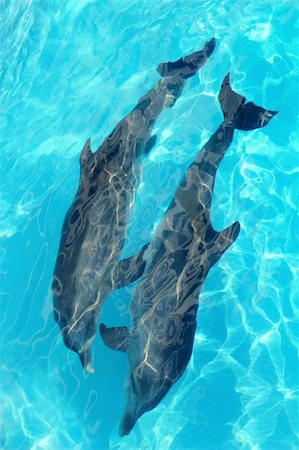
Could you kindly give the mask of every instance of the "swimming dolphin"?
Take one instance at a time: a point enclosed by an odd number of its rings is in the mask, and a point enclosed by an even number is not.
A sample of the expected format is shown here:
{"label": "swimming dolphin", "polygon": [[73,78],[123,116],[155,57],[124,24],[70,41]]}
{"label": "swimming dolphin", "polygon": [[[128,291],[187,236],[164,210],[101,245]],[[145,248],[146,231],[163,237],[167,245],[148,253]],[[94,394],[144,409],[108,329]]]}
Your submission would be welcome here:
{"label": "swimming dolphin", "polygon": [[130,305],[131,323],[131,331],[124,327],[107,328],[104,324],[100,324],[100,333],[106,345],[117,350],[126,352],[129,363],[129,372],[127,386],[127,403],[120,427],[120,435],[125,435],[129,433],[140,416],[155,407],[184,372],[191,357],[196,326],[196,319],[200,289],[210,269],[236,239],[240,230],[240,224],[236,222],[221,232],[214,231],[210,219],[210,207],[217,169],[232,140],[235,129],[248,130],[264,127],[276,113],[257,106],[250,102],[245,104],[245,98],[231,90],[228,74],[224,80],[219,94],[224,120],[187,170],[162,221],[156,231],[152,242],[146,252],[146,269],[134,292]]}
{"label": "swimming dolphin", "polygon": [[133,282],[142,275],[145,265],[143,255],[147,246],[143,247],[138,254],[125,260],[118,261],[124,245],[126,228],[129,213],[137,186],[142,159],[155,144],[157,136],[150,136],[155,121],[163,109],[173,106],[182,91],[187,79],[195,74],[205,63],[215,48],[215,38],[206,43],[203,49],[174,62],[160,64],[157,69],[162,78],[158,82],[148,93],[139,100],[137,105],[125,118],[121,120],[95,153],[91,151],[89,138],[84,146],[80,158],[81,171],[78,190],[64,220],[59,248],[53,276],[52,288],[54,301],[54,318],[58,323],[66,346],[79,354],[81,365],[92,373],[90,345],[95,336],[98,318],[103,301],[111,291]]}

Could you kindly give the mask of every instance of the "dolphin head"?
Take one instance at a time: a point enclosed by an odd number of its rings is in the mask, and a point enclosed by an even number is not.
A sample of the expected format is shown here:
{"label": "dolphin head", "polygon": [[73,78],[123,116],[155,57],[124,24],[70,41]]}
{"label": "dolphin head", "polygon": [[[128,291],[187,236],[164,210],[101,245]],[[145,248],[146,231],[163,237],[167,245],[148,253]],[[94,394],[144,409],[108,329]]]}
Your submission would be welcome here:
{"label": "dolphin head", "polygon": [[137,421],[146,411],[149,411],[159,404],[163,397],[167,394],[173,383],[167,376],[165,372],[165,368],[161,367],[159,371],[143,362],[139,367],[132,371],[129,377],[129,382],[127,386],[127,393],[128,401],[121,422],[119,430],[120,436],[128,435]]}
{"label": "dolphin head", "polygon": [[79,356],[82,367],[93,374],[94,370],[92,367],[92,357],[90,347],[90,345],[95,336],[96,332],[96,327],[97,323],[95,313],[88,313],[83,317],[78,319],[77,322],[71,324],[62,329],[62,334],[64,343],[66,347],[77,353]]}
{"label": "dolphin head", "polygon": [[93,373],[91,362],[91,356],[90,345],[96,334],[98,311],[99,313],[99,303],[95,292],[91,298],[91,293],[86,289],[78,289],[73,285],[69,283],[66,289],[57,289],[57,279],[52,282],[54,305],[54,319],[59,325],[65,346],[78,354],[83,368]]}
{"label": "dolphin head", "polygon": [[[183,374],[190,359],[192,351],[195,328],[196,328],[196,315],[197,305],[193,305],[191,309],[189,308],[183,319],[178,317],[166,320],[158,321],[154,327],[154,322],[139,321],[138,325],[131,330],[127,353],[130,369],[127,387],[127,405],[120,426],[120,436],[128,434],[134,426],[139,417],[156,407],[165,396],[173,385]],[[150,323],[152,325],[151,332],[147,331]]]}

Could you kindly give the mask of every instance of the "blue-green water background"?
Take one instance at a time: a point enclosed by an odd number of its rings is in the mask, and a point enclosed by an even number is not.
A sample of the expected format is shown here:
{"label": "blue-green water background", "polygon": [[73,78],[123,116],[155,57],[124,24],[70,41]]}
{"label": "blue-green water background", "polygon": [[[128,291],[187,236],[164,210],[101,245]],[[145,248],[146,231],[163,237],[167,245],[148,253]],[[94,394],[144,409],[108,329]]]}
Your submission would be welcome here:
{"label": "blue-green water background", "polygon": [[[298,35],[296,1],[164,0],[67,0],[0,0],[0,139],[1,143],[0,252],[1,269],[0,362],[0,446],[9,449],[200,449],[204,450],[243,449],[298,449],[298,307],[298,249],[296,245],[298,185]],[[125,255],[133,254],[150,238],[187,166],[222,119],[216,96],[223,77],[230,70],[233,87],[255,103],[280,112],[265,129],[247,133],[237,132],[217,176],[212,213],[213,226],[219,230],[237,220],[242,224],[239,238],[210,273],[202,291],[193,356],[185,374],[156,409],[144,415],[129,437],[119,439],[117,430],[124,404],[125,356],[105,348],[99,337],[93,342],[96,375],[83,374],[78,358],[62,345],[53,317],[50,284],[64,215],[76,191],[79,171],[78,157],[85,140],[91,136],[93,150],[159,77],[154,68],[162,61],[173,60],[202,47],[205,40],[215,36],[217,47],[211,59],[195,77],[189,80],[182,96],[173,108],[163,113],[156,125],[159,141],[144,165],[143,177],[132,213]],[[129,323],[127,308],[133,286],[113,293],[106,302],[102,319],[109,324]]]}

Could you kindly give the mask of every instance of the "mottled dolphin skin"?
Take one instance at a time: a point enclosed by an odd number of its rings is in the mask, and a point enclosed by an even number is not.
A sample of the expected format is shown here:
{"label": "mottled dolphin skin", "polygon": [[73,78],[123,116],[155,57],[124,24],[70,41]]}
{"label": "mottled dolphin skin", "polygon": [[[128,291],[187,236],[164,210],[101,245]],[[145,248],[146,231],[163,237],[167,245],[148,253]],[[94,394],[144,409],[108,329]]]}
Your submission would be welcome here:
{"label": "mottled dolphin skin", "polygon": [[130,305],[131,323],[131,331],[124,327],[107,328],[104,324],[100,324],[100,333],[106,345],[117,350],[126,351],[129,363],[129,372],[127,386],[127,404],[120,427],[120,435],[125,435],[129,433],[138,419],[143,413],[152,409],[159,403],[173,385],[183,375],[191,356],[196,326],[196,319],[200,289],[210,269],[237,238],[240,228],[238,221],[221,232],[214,231],[210,219],[210,207],[217,169],[233,138],[234,130],[251,130],[265,126],[276,113],[256,106],[252,103],[245,104],[245,98],[231,90],[228,74],[224,79],[219,95],[219,99],[224,116],[224,120],[187,170],[162,221],[156,231],[152,242],[146,252],[146,269],[136,288]]}
{"label": "mottled dolphin skin", "polygon": [[66,346],[79,354],[81,365],[92,373],[90,345],[96,333],[98,318],[103,301],[111,291],[134,281],[142,275],[145,265],[143,256],[146,246],[134,257],[118,262],[125,240],[126,225],[138,182],[142,159],[156,143],[156,136],[150,136],[155,121],[164,108],[172,107],[180,95],[187,79],[195,74],[213,52],[215,45],[215,38],[206,43],[203,49],[174,62],[160,64],[157,69],[162,77],[154,87],[138,101],[137,105],[125,118],[121,120],[95,153],[91,153],[90,138],[84,146],[80,158],[81,171],[78,190],[74,200],[67,213],[63,224],[60,244],[53,276],[54,319],[58,322]]}

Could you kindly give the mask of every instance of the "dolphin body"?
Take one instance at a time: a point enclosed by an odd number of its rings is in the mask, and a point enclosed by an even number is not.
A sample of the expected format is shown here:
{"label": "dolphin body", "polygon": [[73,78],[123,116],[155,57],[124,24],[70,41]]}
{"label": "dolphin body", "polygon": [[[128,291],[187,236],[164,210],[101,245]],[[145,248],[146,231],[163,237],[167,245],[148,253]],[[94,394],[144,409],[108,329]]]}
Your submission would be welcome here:
{"label": "dolphin body", "polygon": [[241,226],[236,222],[221,232],[215,231],[211,225],[210,216],[211,199],[218,167],[233,138],[234,130],[251,130],[265,126],[276,113],[256,106],[252,103],[245,104],[245,98],[231,90],[228,74],[224,79],[219,95],[219,99],[225,119],[187,170],[162,221],[156,231],[152,242],[146,252],[146,271],[136,287],[130,305],[131,331],[124,327],[107,328],[104,324],[100,324],[100,333],[106,345],[117,350],[126,352],[129,363],[129,372],[127,386],[127,404],[120,427],[120,435],[125,435],[129,433],[141,415],[157,406],[172,386],[183,375],[191,356],[196,326],[196,319],[200,289],[210,269],[237,238]]}
{"label": "dolphin body", "polygon": [[138,182],[142,159],[155,144],[157,136],[150,136],[155,121],[163,109],[173,106],[182,91],[187,79],[195,74],[213,52],[215,45],[215,38],[205,44],[204,48],[175,62],[161,63],[157,69],[162,78],[148,93],[139,100],[137,105],[125,118],[120,121],[113,131],[104,141],[97,151],[92,154],[89,138],[84,146],[80,158],[80,179],[77,193],[64,219],[57,258],[53,276],[52,289],[54,301],[54,317],[60,328],[65,345],[70,349],[78,353],[83,367],[92,372],[90,345],[96,333],[97,322],[103,300],[113,290],[133,282],[142,275],[145,265],[143,255],[147,246],[143,247],[138,254],[125,260],[118,261],[124,245],[127,220]]}

